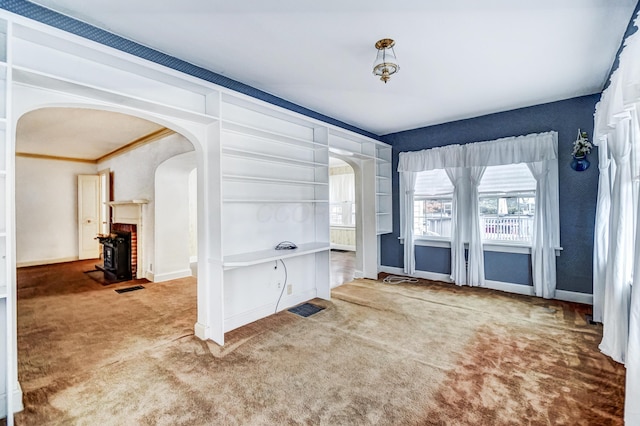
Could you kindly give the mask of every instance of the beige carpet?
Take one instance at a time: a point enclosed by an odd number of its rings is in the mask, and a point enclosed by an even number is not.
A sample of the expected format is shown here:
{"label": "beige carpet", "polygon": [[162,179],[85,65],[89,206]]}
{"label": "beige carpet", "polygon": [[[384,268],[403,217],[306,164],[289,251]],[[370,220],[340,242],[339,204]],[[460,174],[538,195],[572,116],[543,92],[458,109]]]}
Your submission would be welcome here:
{"label": "beige carpet", "polygon": [[597,352],[602,327],[585,323],[586,306],[428,282],[412,285],[386,285],[372,280],[359,280],[334,289],[332,302],[314,301],[327,309],[306,319],[285,311],[227,334],[225,348],[193,338],[192,330],[195,319],[195,280],[189,279],[146,285],[144,290],[117,295],[112,288],[131,286],[131,282],[104,287],[80,273],[88,263],[78,262],[66,265],[65,280],[52,279],[62,274],[51,267],[26,268],[19,271],[18,327],[20,360],[19,373],[25,397],[25,411],[15,416],[19,425],[67,424],[90,425],[158,424],[163,425],[363,424],[434,425],[595,425],[622,424],[624,369]]}

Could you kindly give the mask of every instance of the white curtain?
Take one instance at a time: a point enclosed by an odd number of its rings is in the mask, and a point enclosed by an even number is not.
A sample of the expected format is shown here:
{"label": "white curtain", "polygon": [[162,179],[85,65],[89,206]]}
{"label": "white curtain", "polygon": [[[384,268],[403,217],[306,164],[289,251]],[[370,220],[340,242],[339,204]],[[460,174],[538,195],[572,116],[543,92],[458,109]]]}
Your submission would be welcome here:
{"label": "white curtain", "polygon": [[[408,172],[416,173],[436,169],[445,169],[454,187],[452,219],[451,258],[451,279],[458,284],[482,285],[484,281],[484,266],[478,214],[478,201],[477,188],[486,167],[515,163],[539,164],[540,171],[536,181],[544,200],[540,203],[540,213],[539,235],[535,242],[540,262],[539,273],[533,273],[534,284],[542,289],[540,296],[552,298],[555,291],[555,247],[559,246],[558,176],[557,165],[557,132],[542,133],[461,145],[453,145],[414,152],[404,152],[399,154],[398,172],[403,176]],[[413,238],[413,199],[409,197],[406,179],[401,177],[404,187],[401,192],[401,222],[403,230],[400,235],[405,238],[405,273],[409,270],[407,266],[415,262],[413,248],[407,248],[407,237]],[[469,242],[469,267],[467,272],[464,245]]]}
{"label": "white curtain", "polygon": [[334,174],[329,176],[330,188],[330,203],[355,202],[355,176],[353,172],[349,173]]}
{"label": "white curtain", "polygon": [[412,275],[415,271],[415,258],[414,235],[414,205],[413,207],[414,200],[415,186],[417,173],[413,172],[402,172],[400,175],[403,185],[404,195],[404,201],[403,199],[405,217],[404,222],[404,273]]}
{"label": "white curtain", "polygon": [[549,176],[551,172],[548,161],[541,161],[526,164],[536,180],[536,197],[532,245],[532,278],[536,296],[546,298],[554,298],[556,287],[556,269],[554,239],[554,219],[551,214],[552,192]]}
{"label": "white curtain", "polygon": [[630,289],[633,270],[633,248],[634,250],[632,180],[630,163],[631,143],[629,131],[631,122],[629,114],[616,122],[615,133],[608,138],[608,144],[616,169],[611,197],[609,252],[606,273],[603,318],[603,338],[599,347],[601,351],[620,363],[625,363],[628,334],[628,320]]}
{"label": "white curtain", "polygon": [[[633,286],[631,292],[631,299],[629,317],[629,334],[627,351],[626,376],[625,421],[628,425],[640,425],[640,392],[640,233],[636,233],[635,246]],[[638,216],[640,216],[640,205],[638,205]],[[637,223],[640,223],[640,218],[637,218]]]}
{"label": "white curtain", "polygon": [[611,161],[609,158],[607,140],[604,136],[600,141],[596,141],[598,148],[599,176],[597,201],[594,236],[593,275],[593,320],[597,322],[603,322],[604,295],[606,276],[606,270],[609,242],[609,221],[611,197],[611,190],[610,167]]}
{"label": "white curtain", "polygon": [[452,214],[451,227],[452,231],[451,240],[451,280],[458,285],[463,285],[467,284],[467,272],[465,254],[465,242],[467,239],[466,230],[468,210],[467,207],[467,197],[466,184],[468,180],[468,169],[461,167],[445,169],[446,173],[454,187],[452,202]]}
{"label": "white curtain", "polygon": [[[594,247],[594,318],[602,314],[603,338],[599,348],[615,360],[626,364],[625,422],[629,425],[640,425],[640,233],[636,224],[638,212],[638,197],[634,195],[634,185],[632,179],[638,179],[639,170],[632,171],[632,166],[640,164],[640,133],[637,109],[640,104],[640,31],[636,31],[624,41],[624,48],[620,55],[618,68],[613,72],[608,86],[596,107],[593,140],[599,143],[599,159],[601,163]],[[612,179],[609,195],[607,199],[607,179]],[[606,168],[608,159],[609,170],[607,175]],[[637,16],[634,25],[638,27]]]}
{"label": "white curtain", "polygon": [[484,253],[482,243],[482,233],[480,227],[479,208],[479,201],[478,188],[486,168],[482,166],[474,166],[469,168],[469,198],[470,214],[469,245],[468,276],[467,281],[469,286],[483,286],[485,281],[484,266]]}

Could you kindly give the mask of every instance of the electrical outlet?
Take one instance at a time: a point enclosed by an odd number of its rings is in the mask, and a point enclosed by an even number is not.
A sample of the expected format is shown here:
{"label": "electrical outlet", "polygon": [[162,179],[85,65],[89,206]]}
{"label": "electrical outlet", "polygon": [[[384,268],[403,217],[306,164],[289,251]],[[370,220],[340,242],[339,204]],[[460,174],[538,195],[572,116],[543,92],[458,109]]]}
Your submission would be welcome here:
{"label": "electrical outlet", "polygon": [[287,287],[287,294],[290,295],[292,294],[292,284],[288,284]]}
{"label": "electrical outlet", "polygon": [[277,288],[280,289],[282,285],[282,284],[279,280],[277,283]]}

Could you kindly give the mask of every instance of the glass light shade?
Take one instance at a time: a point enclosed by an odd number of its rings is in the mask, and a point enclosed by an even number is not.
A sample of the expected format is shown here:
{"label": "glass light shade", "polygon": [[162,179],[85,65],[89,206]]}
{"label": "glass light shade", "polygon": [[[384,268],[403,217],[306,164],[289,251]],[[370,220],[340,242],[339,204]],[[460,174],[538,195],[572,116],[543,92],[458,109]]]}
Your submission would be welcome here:
{"label": "glass light shade", "polygon": [[[390,76],[398,72],[399,68],[394,50],[393,49],[393,41],[389,40],[389,45],[387,46],[379,47],[376,58],[373,65],[373,74],[380,77],[381,81],[386,83],[390,78]],[[377,45],[381,43],[381,40]]]}

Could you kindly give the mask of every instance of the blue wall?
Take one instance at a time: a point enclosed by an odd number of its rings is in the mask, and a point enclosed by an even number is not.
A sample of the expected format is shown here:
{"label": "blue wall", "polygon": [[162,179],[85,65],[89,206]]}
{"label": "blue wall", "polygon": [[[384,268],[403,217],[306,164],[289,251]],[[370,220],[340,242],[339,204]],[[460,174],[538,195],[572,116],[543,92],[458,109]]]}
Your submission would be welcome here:
{"label": "blue wall", "polygon": [[[575,172],[570,167],[572,145],[579,128],[587,132],[591,140],[595,105],[601,95],[597,94],[567,100],[407,131],[386,135],[381,138],[393,146],[393,170],[397,170],[398,152],[412,151],[458,143],[462,144],[549,131],[558,131],[559,161],[560,218],[562,254],[557,258],[557,289],[586,293],[592,293],[592,265],[593,235],[598,179],[597,153],[593,151],[589,158],[592,167],[582,172]],[[485,272],[486,279],[521,284],[531,284],[530,255],[485,252]],[[396,267],[403,267],[403,248],[399,241],[399,218],[398,173],[393,173],[393,233],[381,236],[381,265]],[[416,247],[416,265],[418,270],[450,274],[449,249],[426,247]]]}

